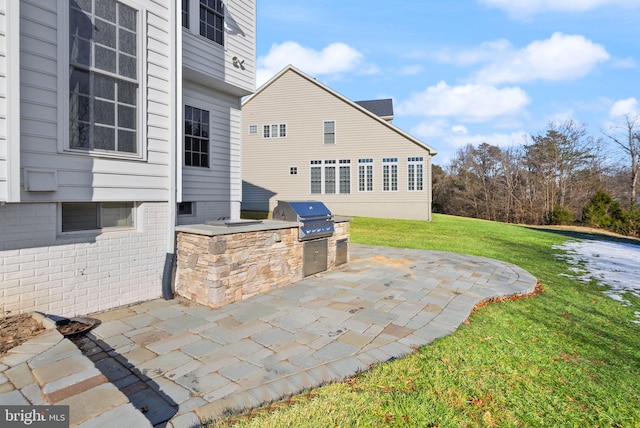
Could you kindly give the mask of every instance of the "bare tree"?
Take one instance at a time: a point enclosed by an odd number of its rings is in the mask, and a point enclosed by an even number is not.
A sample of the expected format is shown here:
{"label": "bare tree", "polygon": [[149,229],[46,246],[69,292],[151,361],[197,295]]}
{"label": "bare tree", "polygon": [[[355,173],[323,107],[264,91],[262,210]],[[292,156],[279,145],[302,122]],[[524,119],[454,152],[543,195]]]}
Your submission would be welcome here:
{"label": "bare tree", "polygon": [[640,173],[640,115],[632,116],[628,114],[624,116],[624,124],[620,126],[612,128],[609,133],[604,134],[617,145],[626,156],[629,163],[629,204],[632,209],[637,203],[637,189]]}

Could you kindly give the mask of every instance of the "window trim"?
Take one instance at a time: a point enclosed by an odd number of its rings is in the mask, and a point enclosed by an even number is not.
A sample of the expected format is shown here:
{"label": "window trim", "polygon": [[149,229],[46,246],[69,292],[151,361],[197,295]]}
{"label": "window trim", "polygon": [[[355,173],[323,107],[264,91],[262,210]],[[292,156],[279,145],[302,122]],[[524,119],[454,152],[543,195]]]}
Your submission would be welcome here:
{"label": "window trim", "polygon": [[[262,139],[268,139],[287,138],[288,134],[287,125],[286,123],[266,123],[262,125]],[[272,135],[275,128],[277,134],[276,136]],[[282,135],[282,132],[284,128],[284,135]]]}
{"label": "window trim", "polygon": [[[391,157],[387,157],[382,159],[382,192],[399,192],[399,163],[398,158]],[[385,178],[385,167],[389,166],[388,178]],[[394,175],[394,165],[395,167],[395,187],[393,181]],[[384,188],[388,185],[387,189]]]}
{"label": "window trim", "polygon": [[[424,192],[424,177],[425,165],[423,156],[417,156],[413,157],[407,157],[407,192]],[[420,175],[418,178],[418,165],[420,168]],[[410,176],[413,172],[414,176],[412,181]],[[413,180],[413,189],[411,188],[412,184]]]}
{"label": "window trim", "polygon": [[[57,234],[60,236],[69,236],[85,234],[89,234],[93,235],[105,233],[129,231],[134,231],[138,230],[138,225],[142,223],[139,218],[139,203],[131,201],[125,201],[81,202],[77,202],[61,202],[57,204]],[[96,229],[88,229],[68,231],[63,231],[63,203],[73,203],[96,204],[98,212],[97,211],[98,218],[96,219],[99,227]],[[131,204],[131,208],[132,226],[123,226],[101,227],[103,220],[102,204],[107,203],[120,203]]]}
{"label": "window trim", "polygon": [[[188,0],[188,26],[186,27],[181,25],[183,30],[205,42],[220,49],[226,50],[227,48],[228,37],[226,29],[224,26],[226,22],[223,12],[223,32],[222,30],[223,43],[221,44],[200,34],[200,0]],[[223,11],[227,6],[223,0]]]}
{"label": "window trim", "polygon": [[[211,169],[212,159],[211,160],[212,150],[212,111],[198,103],[193,103],[189,100],[183,100],[182,122],[182,150],[181,152],[183,168],[198,170],[202,171]],[[209,130],[208,141],[207,164],[206,166],[194,165],[186,165],[186,150],[185,141],[187,136],[185,132],[186,118],[185,111],[187,107],[195,108],[201,111],[207,111],[209,118]]]}
{"label": "window trim", "polygon": [[[369,193],[375,191],[375,186],[374,173],[375,169],[374,165],[375,163],[373,158],[362,158],[358,160],[358,191],[364,193]],[[369,184],[369,170],[371,174],[370,177],[371,179]]]}
{"label": "window trim", "polygon": [[58,122],[58,137],[57,148],[59,153],[82,156],[146,161],[148,149],[147,130],[143,119],[148,115],[147,102],[147,88],[145,76],[147,76],[147,64],[145,60],[147,49],[147,34],[146,21],[147,9],[137,2],[129,0],[114,0],[138,11],[136,21],[137,29],[136,39],[137,47],[137,76],[138,92],[137,96],[136,141],[137,152],[129,154],[122,152],[94,150],[86,150],[71,148],[69,142],[70,105],[69,98],[70,82],[69,39],[70,22],[69,15],[69,3],[65,2],[64,12],[57,13],[58,29],[65,29],[57,32],[57,46],[58,58],[65,58],[56,62],[58,74],[57,83],[58,94],[66,94],[62,97],[58,97],[59,101],[57,116]]}
{"label": "window trim", "polygon": [[[196,203],[194,202],[188,201],[185,201],[177,203],[176,211],[178,216],[181,217],[195,217],[196,215]],[[189,206],[189,213],[181,213],[181,206],[185,206],[183,207]]]}
{"label": "window trim", "polygon": [[[337,143],[337,124],[335,120],[324,120],[323,123],[322,127],[322,131],[323,139],[322,138],[323,145],[336,145]],[[325,131],[325,127],[327,123],[333,123],[333,133],[331,134],[327,134]],[[327,135],[333,135],[333,141],[331,142],[326,142],[326,137]]]}
{"label": "window trim", "polygon": [[[351,184],[352,180],[351,161],[350,159],[329,159],[321,160],[315,159],[310,161],[309,190],[311,195],[323,194],[326,195],[346,195],[351,194]],[[346,167],[349,168],[348,182],[349,186],[348,192],[341,192],[341,185],[342,183],[340,173],[342,168]],[[314,192],[313,189],[314,181],[312,180],[314,167],[320,170],[320,192]],[[327,192],[327,174],[326,172],[328,168],[333,168],[334,172],[333,181],[328,183],[333,183],[333,192]]]}

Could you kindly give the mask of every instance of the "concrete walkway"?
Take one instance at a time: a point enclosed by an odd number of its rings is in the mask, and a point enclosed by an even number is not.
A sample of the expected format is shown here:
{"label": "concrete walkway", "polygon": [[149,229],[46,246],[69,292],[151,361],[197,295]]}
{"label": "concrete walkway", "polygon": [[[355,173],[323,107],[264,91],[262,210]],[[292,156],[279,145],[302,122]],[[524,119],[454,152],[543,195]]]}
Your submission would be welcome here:
{"label": "concrete walkway", "polygon": [[[59,358],[39,354],[23,359],[24,350],[38,350],[28,343],[0,360],[0,404],[45,402],[70,405],[72,426],[150,426],[189,427],[222,416],[225,411],[246,409],[353,375],[375,364],[397,358],[452,332],[466,320],[476,303],[492,297],[528,293],[534,290],[537,279],[519,267],[491,259],[440,252],[350,245],[351,261],[340,269],[307,278],[294,284],[215,310],[181,299],[152,301],[93,315],[102,321],[101,325],[75,343],[82,352],[72,349],[66,339],[53,345],[59,348]],[[42,369],[52,363],[54,368]]]}

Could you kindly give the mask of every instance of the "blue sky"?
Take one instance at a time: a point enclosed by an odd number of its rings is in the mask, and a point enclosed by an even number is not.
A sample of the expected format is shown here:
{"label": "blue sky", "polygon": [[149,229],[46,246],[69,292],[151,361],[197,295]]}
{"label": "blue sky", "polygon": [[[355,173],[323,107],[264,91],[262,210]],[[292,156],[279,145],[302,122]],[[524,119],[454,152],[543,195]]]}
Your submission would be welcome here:
{"label": "blue sky", "polygon": [[621,124],[625,114],[635,115],[640,113],[640,0],[401,0],[393,1],[358,0],[258,0],[257,82],[259,87],[290,63],[350,99],[356,101],[392,97],[395,111],[394,124],[438,150],[434,163],[445,167],[458,149],[469,143],[476,145],[484,142],[501,146],[525,143],[527,136],[545,133],[549,121],[572,119],[586,124],[591,134],[597,137]]}

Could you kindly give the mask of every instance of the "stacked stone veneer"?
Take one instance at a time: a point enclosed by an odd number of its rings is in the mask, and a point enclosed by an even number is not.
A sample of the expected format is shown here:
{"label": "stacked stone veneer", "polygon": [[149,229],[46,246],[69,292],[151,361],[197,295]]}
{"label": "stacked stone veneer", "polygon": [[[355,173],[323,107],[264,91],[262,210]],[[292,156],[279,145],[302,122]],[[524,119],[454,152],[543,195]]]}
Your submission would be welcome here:
{"label": "stacked stone veneer", "polygon": [[[303,242],[298,241],[298,227],[292,227],[283,229],[236,233],[210,236],[187,232],[179,232],[177,238],[177,259],[176,290],[178,294],[195,302],[213,307],[219,307],[301,280],[303,276]],[[327,265],[328,271],[336,266],[336,244],[339,239],[348,239],[350,222],[340,222],[335,224],[335,234],[328,238]]]}

